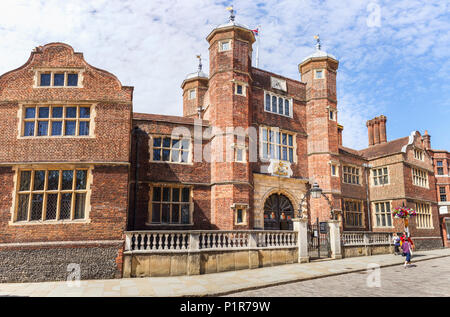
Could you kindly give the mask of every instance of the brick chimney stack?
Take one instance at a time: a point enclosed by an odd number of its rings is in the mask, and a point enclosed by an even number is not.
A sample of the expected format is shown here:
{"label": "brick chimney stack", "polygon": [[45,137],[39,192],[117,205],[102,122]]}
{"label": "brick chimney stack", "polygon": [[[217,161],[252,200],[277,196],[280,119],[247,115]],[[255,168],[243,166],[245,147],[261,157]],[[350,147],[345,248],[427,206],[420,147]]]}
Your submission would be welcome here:
{"label": "brick chimney stack", "polygon": [[387,142],[386,125],[387,118],[383,115],[380,116],[375,118],[366,122],[366,125],[368,129],[368,136],[369,146],[371,146]]}
{"label": "brick chimney stack", "polygon": [[431,137],[428,133],[428,132],[426,129],[425,132],[423,136],[422,135],[423,145],[426,150],[427,150],[431,149],[431,140],[430,142]]}

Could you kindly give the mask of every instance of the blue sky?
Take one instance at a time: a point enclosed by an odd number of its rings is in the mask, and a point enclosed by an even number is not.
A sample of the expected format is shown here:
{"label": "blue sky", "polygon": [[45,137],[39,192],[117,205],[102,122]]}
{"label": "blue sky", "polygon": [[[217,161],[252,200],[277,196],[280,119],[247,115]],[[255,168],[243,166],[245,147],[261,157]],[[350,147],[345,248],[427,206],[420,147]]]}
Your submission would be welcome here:
{"label": "blue sky", "polygon": [[298,66],[302,59],[314,50],[314,35],[320,33],[322,48],[339,59],[338,82],[338,120],[344,127],[344,146],[360,149],[367,146],[366,121],[381,114],[387,116],[387,135],[390,140],[409,135],[412,130],[429,131],[433,148],[450,150],[450,2],[444,1],[398,0],[394,1],[364,0],[309,1],[305,0],[232,1],[180,0],[102,0],[92,1],[70,0],[65,1],[51,0],[1,0],[0,5],[0,74],[25,64],[33,47],[56,41],[68,43],[77,51],[82,52],[90,64],[107,70],[117,75],[123,84],[135,87],[134,110],[140,112],[182,115],[181,83],[187,74],[196,70],[197,64],[196,55],[201,53],[205,70],[209,70],[207,36],[214,27],[227,21],[228,13],[224,8],[232,3],[236,11],[236,21],[252,28],[261,25],[261,42],[259,67],[295,79],[299,79]]}

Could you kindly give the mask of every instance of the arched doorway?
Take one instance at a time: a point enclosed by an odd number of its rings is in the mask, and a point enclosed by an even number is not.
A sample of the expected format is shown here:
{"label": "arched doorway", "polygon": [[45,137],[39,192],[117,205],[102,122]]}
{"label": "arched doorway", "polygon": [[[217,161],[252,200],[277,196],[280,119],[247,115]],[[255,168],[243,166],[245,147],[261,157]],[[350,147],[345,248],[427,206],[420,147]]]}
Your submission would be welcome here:
{"label": "arched doorway", "polygon": [[280,194],[273,194],[267,198],[264,205],[264,230],[293,230],[293,226],[292,219],[294,215],[294,210],[292,204],[289,199],[285,196]]}

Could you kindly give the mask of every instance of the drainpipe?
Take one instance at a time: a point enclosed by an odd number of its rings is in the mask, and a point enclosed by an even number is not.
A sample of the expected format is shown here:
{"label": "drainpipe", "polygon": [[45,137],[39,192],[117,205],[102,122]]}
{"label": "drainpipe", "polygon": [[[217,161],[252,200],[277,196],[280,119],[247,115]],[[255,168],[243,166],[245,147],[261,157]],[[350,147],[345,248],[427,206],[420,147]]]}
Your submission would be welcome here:
{"label": "drainpipe", "polygon": [[369,169],[372,168],[372,165],[364,163],[363,166],[364,168],[365,166],[365,170],[366,188],[366,192],[367,208],[368,224],[368,228],[370,232],[371,230],[371,221],[370,208],[369,189],[369,182],[368,177]]}

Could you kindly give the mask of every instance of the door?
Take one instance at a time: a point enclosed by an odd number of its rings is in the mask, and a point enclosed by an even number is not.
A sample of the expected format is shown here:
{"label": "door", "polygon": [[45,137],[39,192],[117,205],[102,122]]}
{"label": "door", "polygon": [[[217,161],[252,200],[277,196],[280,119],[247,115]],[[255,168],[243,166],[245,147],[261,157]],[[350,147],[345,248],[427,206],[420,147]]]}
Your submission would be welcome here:
{"label": "door", "polygon": [[266,199],[264,206],[264,230],[293,230],[293,226],[292,219],[294,214],[294,210],[292,205],[290,201],[286,196],[278,194],[273,194]]}

